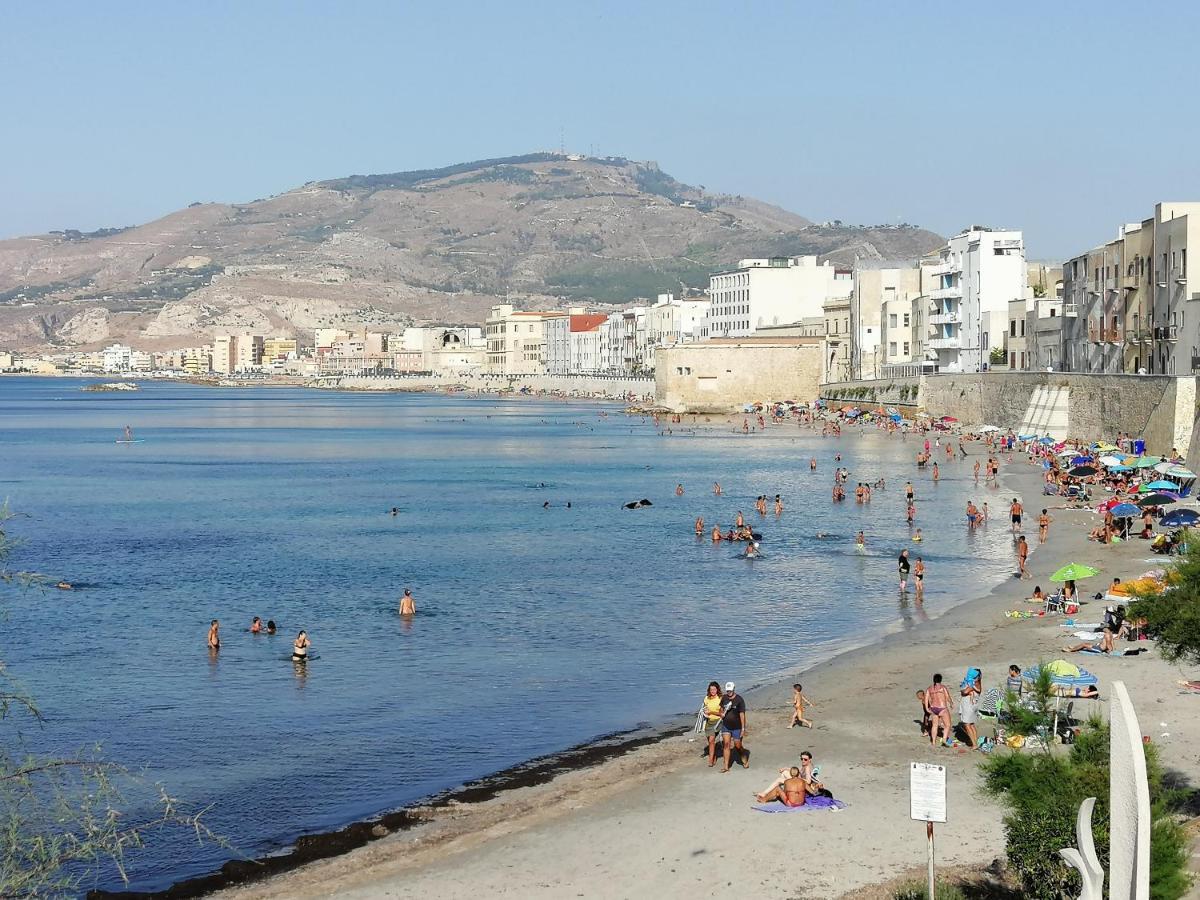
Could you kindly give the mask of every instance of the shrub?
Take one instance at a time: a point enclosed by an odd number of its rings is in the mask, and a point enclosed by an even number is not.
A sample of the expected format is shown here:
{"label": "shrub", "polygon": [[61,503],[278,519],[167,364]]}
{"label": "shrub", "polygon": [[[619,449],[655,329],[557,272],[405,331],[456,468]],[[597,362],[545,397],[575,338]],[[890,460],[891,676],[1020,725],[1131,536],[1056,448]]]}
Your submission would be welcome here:
{"label": "shrub", "polygon": [[[893,900],[928,900],[928,894],[927,885],[923,882],[911,882],[901,886],[893,894]],[[958,886],[944,882],[935,882],[935,900],[965,900],[966,895]]]}
{"label": "shrub", "polygon": [[[1008,808],[1004,821],[1007,860],[1027,897],[1056,900],[1062,896],[1077,896],[1080,889],[1078,873],[1057,856],[1057,849],[1075,846],[1074,828],[1079,804],[1088,797],[1097,797],[1091,821],[1099,861],[1107,872],[1109,844],[1109,731],[1107,725],[1099,723],[1081,733],[1068,754],[1060,755],[1044,752],[1013,754],[997,753],[983,764],[984,792],[1001,797]],[[1153,745],[1145,746],[1152,815],[1151,895],[1159,900],[1176,900],[1188,890],[1186,835],[1169,810],[1175,799],[1165,788]]]}

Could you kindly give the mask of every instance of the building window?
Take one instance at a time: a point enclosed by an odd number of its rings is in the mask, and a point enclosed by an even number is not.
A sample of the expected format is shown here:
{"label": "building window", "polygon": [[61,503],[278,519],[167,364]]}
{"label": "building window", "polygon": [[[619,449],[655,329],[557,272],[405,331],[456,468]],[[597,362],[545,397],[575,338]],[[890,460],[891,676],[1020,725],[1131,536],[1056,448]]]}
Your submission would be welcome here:
{"label": "building window", "polygon": [[897,356],[897,346],[896,342],[889,342],[889,356]]}
{"label": "building window", "polygon": [[1009,337],[1016,337],[1016,320],[1010,320],[1010,326]]}
{"label": "building window", "polygon": [[903,354],[906,356],[910,355],[910,342],[903,342]]}
{"label": "building window", "polygon": [[1020,322],[1020,336],[1023,337],[1025,336],[1025,331],[1026,323],[1023,318]]}
{"label": "building window", "polygon": [[910,326],[910,314],[906,312],[903,316],[903,326],[907,328]]}
{"label": "building window", "polygon": [[898,323],[898,316],[895,314],[889,314],[889,328],[896,328]]}

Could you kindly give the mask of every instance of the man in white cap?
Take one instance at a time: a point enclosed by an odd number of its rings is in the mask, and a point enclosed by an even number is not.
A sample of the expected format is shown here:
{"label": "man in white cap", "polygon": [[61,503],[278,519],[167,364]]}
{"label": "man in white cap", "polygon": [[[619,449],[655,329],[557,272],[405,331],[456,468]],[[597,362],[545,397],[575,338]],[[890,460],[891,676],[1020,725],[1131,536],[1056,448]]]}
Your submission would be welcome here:
{"label": "man in white cap", "polygon": [[734,682],[730,681],[725,683],[725,690],[722,702],[722,730],[724,773],[730,770],[732,747],[737,749],[742,767],[749,769],[749,751],[743,747],[743,737],[746,730],[746,705],[744,699],[736,693]]}

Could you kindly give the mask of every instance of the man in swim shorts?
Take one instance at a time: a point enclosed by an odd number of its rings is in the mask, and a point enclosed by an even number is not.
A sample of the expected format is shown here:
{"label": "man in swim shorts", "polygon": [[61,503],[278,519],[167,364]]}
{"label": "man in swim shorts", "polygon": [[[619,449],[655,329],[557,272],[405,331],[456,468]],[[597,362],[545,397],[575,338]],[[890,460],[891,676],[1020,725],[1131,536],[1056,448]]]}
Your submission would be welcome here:
{"label": "man in swim shorts", "polygon": [[735,682],[729,681],[725,685],[722,707],[723,773],[730,770],[732,750],[737,749],[743,767],[749,769],[749,751],[743,747],[743,739],[746,728],[746,705],[744,699],[735,692]]}
{"label": "man in swim shorts", "polygon": [[1023,507],[1017,498],[1014,497],[1010,506],[1011,529],[1014,534],[1018,532],[1022,523]]}

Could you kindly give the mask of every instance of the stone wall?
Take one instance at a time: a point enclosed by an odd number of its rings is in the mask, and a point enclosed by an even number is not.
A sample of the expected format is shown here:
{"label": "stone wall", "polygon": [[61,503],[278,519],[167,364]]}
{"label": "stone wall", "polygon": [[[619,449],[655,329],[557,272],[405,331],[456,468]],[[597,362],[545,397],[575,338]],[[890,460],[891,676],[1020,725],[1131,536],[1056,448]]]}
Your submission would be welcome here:
{"label": "stone wall", "polygon": [[879,405],[913,407],[911,399],[906,404],[900,391],[918,385],[916,407],[934,416],[951,415],[967,426],[990,424],[1003,428],[1020,428],[1036,396],[1050,394],[1062,397],[1062,435],[1093,441],[1111,438],[1121,431],[1145,438],[1152,453],[1165,453],[1175,448],[1188,455],[1198,426],[1196,378],[1159,375],[1089,374],[1046,372],[988,372],[968,374],[940,374],[904,379],[822,384],[819,395],[833,404],[854,403],[865,407]]}
{"label": "stone wall", "polygon": [[357,376],[335,376],[318,378],[309,383],[311,387],[339,390],[431,392],[436,391],[461,391],[498,394],[524,391],[539,394],[552,394],[591,399],[607,399],[626,402],[651,402],[654,397],[655,383],[652,379],[614,376],[532,375],[524,376],[464,374],[439,376],[434,375],[381,377]]}
{"label": "stone wall", "polygon": [[744,404],[758,401],[809,400],[816,397],[822,370],[820,345],[814,342],[784,342],[779,343],[720,341],[701,342],[659,349],[656,354],[656,396],[660,404],[676,412],[722,412],[741,409]]}

